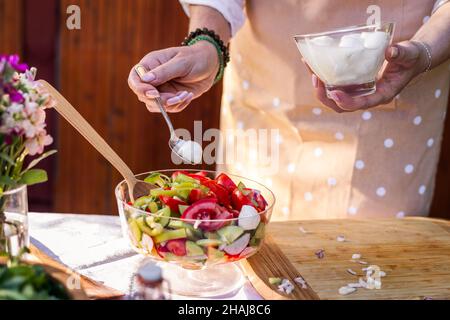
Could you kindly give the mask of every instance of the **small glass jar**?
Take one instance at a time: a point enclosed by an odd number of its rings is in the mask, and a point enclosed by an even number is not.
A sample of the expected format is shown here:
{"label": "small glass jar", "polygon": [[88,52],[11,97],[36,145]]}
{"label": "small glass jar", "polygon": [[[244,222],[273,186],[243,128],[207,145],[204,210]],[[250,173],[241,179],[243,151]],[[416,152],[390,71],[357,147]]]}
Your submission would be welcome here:
{"label": "small glass jar", "polygon": [[141,265],[138,270],[135,276],[135,286],[136,291],[134,295],[134,300],[170,300],[170,287],[167,282],[163,279],[162,272],[161,268],[154,263],[153,261],[149,260],[145,260]]}
{"label": "small glass jar", "polygon": [[28,216],[28,207],[27,186],[23,185],[13,189],[0,193],[0,253],[6,253],[10,256],[14,257],[20,255],[25,247],[29,247]]}

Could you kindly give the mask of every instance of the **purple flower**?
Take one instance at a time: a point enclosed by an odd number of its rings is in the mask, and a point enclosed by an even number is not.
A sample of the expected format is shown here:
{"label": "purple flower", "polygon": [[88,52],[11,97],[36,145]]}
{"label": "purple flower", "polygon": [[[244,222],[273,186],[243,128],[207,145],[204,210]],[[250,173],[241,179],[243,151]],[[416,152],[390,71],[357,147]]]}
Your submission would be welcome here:
{"label": "purple flower", "polygon": [[28,65],[24,63],[20,63],[20,59],[18,55],[16,54],[9,56],[8,62],[11,66],[14,69],[18,72],[22,73],[28,70]]}
{"label": "purple flower", "polygon": [[22,103],[24,102],[24,98],[20,92],[16,90],[11,90],[9,93],[10,98],[12,102],[18,103]]}
{"label": "purple flower", "polygon": [[24,63],[20,63],[20,59],[18,55],[16,53],[15,55],[12,55],[1,57],[0,56],[0,60],[4,60],[2,59],[5,58],[7,63],[15,70],[20,73],[24,73],[25,71],[29,69],[28,65]]}
{"label": "purple flower", "polygon": [[318,259],[323,259],[325,256],[325,250],[323,249],[318,250],[316,253],[315,251],[315,255],[316,255]]}

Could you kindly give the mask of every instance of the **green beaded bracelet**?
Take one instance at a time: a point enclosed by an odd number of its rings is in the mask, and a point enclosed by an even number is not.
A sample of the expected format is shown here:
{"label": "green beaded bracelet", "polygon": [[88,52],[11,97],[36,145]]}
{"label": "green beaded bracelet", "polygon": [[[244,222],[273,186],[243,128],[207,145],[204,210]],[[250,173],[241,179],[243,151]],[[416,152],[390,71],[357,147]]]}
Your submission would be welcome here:
{"label": "green beaded bracelet", "polygon": [[219,45],[218,44],[212,37],[205,35],[198,35],[190,41],[187,45],[191,46],[195,44],[200,41],[206,41],[212,44],[213,44],[217,51],[219,59],[219,69],[214,81],[214,85],[215,84],[223,78],[225,66],[224,68],[224,58],[221,50]]}

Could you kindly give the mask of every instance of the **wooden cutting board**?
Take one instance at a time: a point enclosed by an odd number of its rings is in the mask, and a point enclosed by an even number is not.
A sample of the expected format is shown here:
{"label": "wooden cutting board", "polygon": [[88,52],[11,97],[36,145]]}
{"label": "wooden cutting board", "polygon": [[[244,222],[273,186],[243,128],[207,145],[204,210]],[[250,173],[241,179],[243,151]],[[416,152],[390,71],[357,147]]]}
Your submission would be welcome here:
{"label": "wooden cutting board", "polygon": [[[274,222],[269,225],[265,243],[259,253],[241,263],[255,289],[266,299],[423,299],[427,297],[434,299],[450,299],[450,222],[423,218],[407,218],[387,220],[329,220]],[[353,282],[358,282],[358,277],[365,277],[362,268],[369,266],[354,262],[351,258],[354,253],[362,254],[361,260],[371,265],[377,265],[387,274],[382,279],[382,289],[376,290],[358,288],[357,292],[343,296],[338,293],[339,288]],[[292,295],[280,294],[275,286],[268,283],[269,277],[279,277],[288,279],[292,282],[298,276],[304,277],[308,285],[308,289],[302,289],[297,284]],[[318,259],[315,253],[322,248],[325,252],[324,259]],[[351,275],[347,272],[349,268],[357,272],[358,276]],[[337,241],[337,236],[345,236],[346,242]],[[304,229],[307,233],[301,232],[300,228]]]}
{"label": "wooden cutting board", "polygon": [[[64,265],[54,260],[46,254],[41,251],[37,248],[31,244],[30,250],[31,252],[31,256],[30,260],[34,262],[40,263],[53,270],[57,271],[59,272],[52,273],[53,277],[56,273],[58,280],[65,282],[64,278],[65,279],[70,276],[75,279],[73,276],[75,275],[79,277],[82,290],[85,295],[82,300],[89,299],[93,300],[97,300],[118,299],[124,296],[124,293],[106,286],[85,276],[81,275],[70,269]],[[80,298],[79,296],[76,298]]]}

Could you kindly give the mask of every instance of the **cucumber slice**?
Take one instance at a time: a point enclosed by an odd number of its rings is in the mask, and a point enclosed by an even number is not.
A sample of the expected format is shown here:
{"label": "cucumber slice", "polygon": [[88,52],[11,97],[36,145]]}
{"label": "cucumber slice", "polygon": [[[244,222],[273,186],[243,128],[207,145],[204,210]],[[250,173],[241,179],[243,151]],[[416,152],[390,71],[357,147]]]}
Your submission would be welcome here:
{"label": "cucumber slice", "polygon": [[187,205],[180,205],[179,206],[178,205],[179,209],[181,216],[184,212],[189,206]]}
{"label": "cucumber slice", "polygon": [[260,245],[261,239],[257,238],[254,236],[253,236],[250,241],[249,245],[253,247],[258,247]]}
{"label": "cucumber slice", "polygon": [[168,262],[175,261],[182,261],[183,259],[183,258],[176,255],[172,253],[168,252],[167,252],[163,254],[164,260]]}
{"label": "cucumber slice", "polygon": [[168,228],[176,229],[185,228],[187,227],[187,224],[182,221],[178,220],[171,220],[168,225]]}
{"label": "cucumber slice", "polygon": [[158,206],[156,202],[150,202],[148,206],[148,209],[149,207],[151,213],[155,213],[159,210]]}
{"label": "cucumber slice", "polygon": [[209,247],[207,251],[208,253],[208,257],[210,260],[211,261],[215,261],[223,259],[225,257],[225,253],[212,247]]}
{"label": "cucumber slice", "polygon": [[196,241],[204,237],[201,230],[199,229],[195,229],[191,226],[190,228],[186,228],[186,230],[187,238],[192,241]]}
{"label": "cucumber slice", "polygon": [[153,184],[158,186],[162,188],[166,185],[166,180],[162,177],[166,177],[159,173],[152,173],[151,175],[146,178],[145,179],[144,181],[150,184]]}
{"label": "cucumber slice", "polygon": [[223,244],[223,241],[216,239],[202,239],[197,241],[196,240],[196,244],[200,246],[207,247],[211,246],[216,247],[217,247]]}
{"label": "cucumber slice", "polygon": [[246,186],[241,182],[240,181],[237,187],[240,192],[245,196],[249,195],[252,192],[249,190],[245,190],[246,188]]}
{"label": "cucumber slice", "polygon": [[181,198],[185,200],[187,200],[188,199],[190,194],[192,190],[192,188],[184,188],[180,189],[175,190],[177,191],[177,195]]}
{"label": "cucumber slice", "polygon": [[172,190],[156,189],[152,189],[150,192],[151,196],[156,197],[163,196],[167,196],[172,197],[177,195],[178,193],[178,191],[176,190]]}
{"label": "cucumber slice", "polygon": [[162,233],[154,238],[154,242],[158,244],[164,242],[171,240],[179,239],[183,239],[187,237],[186,233],[186,229],[177,229],[175,230],[166,230]]}
{"label": "cucumber slice", "polygon": [[164,227],[166,227],[169,223],[170,219],[171,211],[169,207],[165,207],[159,211],[154,215],[159,217],[155,220]]}
{"label": "cucumber slice", "polygon": [[204,236],[201,230],[199,229],[194,229],[193,225],[184,222],[179,220],[171,220],[168,225],[167,227],[173,229],[185,229],[187,238],[192,241],[196,241],[203,238]]}
{"label": "cucumber slice", "polygon": [[185,182],[181,183],[176,183],[172,185],[173,189],[191,189],[198,188],[199,186],[199,184],[197,183],[188,182]]}
{"label": "cucumber slice", "polygon": [[141,216],[137,218],[136,219],[135,221],[141,231],[147,234],[149,234],[153,232],[151,228],[146,224],[145,220],[145,216]]}
{"label": "cucumber slice", "polygon": [[150,196],[143,196],[145,197],[141,197],[134,201],[133,207],[140,209],[145,209],[148,205],[150,203],[154,200],[154,198]]}
{"label": "cucumber slice", "polygon": [[191,241],[187,241],[186,244],[187,257],[188,256],[201,256],[205,254],[203,250],[200,246],[195,243]]}
{"label": "cucumber slice", "polygon": [[206,238],[211,239],[216,239],[214,240],[220,239],[220,236],[215,232],[207,232],[204,234]]}
{"label": "cucumber slice", "polygon": [[135,220],[140,230],[144,233],[152,237],[161,234],[164,230],[162,226],[158,223],[153,222],[147,223],[148,217],[140,216],[142,217],[139,217]]}
{"label": "cucumber slice", "polygon": [[196,256],[182,256],[184,257],[177,256],[174,254],[169,252],[164,254],[164,260],[168,262],[184,262],[189,263],[189,262],[193,263],[197,263],[207,259],[207,256],[203,253],[202,255]]}
{"label": "cucumber slice", "polygon": [[139,227],[135,219],[130,219],[128,225],[129,225],[129,229],[133,238],[133,242],[137,247],[140,242],[142,237],[142,232]]}
{"label": "cucumber slice", "polygon": [[257,228],[255,232],[254,237],[258,239],[262,239],[264,238],[265,230],[265,225],[264,223],[260,223]]}
{"label": "cucumber slice", "polygon": [[180,183],[189,183],[198,184],[199,182],[199,181],[195,179],[180,173],[180,174],[177,175],[173,182]]}
{"label": "cucumber slice", "polygon": [[244,229],[240,227],[236,226],[227,226],[218,230],[217,233],[223,241],[227,243],[227,244],[231,244],[232,243],[237,239],[244,233]]}
{"label": "cucumber slice", "polygon": [[177,220],[171,219],[168,225],[168,228],[177,229],[183,228],[187,229],[194,230],[194,228],[192,224],[187,223],[180,220]]}

